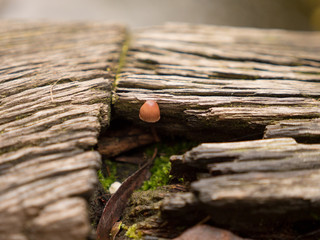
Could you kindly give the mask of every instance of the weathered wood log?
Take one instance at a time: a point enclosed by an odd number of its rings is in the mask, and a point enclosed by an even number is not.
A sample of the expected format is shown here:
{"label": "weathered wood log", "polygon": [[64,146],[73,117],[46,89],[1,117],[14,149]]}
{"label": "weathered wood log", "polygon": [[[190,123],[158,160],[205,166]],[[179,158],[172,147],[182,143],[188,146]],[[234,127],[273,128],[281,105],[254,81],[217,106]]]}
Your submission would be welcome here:
{"label": "weathered wood log", "polygon": [[[208,143],[199,145],[183,155],[172,157],[173,165],[177,161],[202,170],[209,169],[215,176],[198,180],[191,184],[191,193],[185,193],[175,196],[164,203],[163,212],[169,216],[183,217],[189,215],[191,211],[209,215],[213,223],[219,226],[234,230],[244,236],[260,239],[292,239],[300,234],[319,228],[320,226],[315,217],[320,214],[320,195],[318,190],[320,178],[320,144],[299,144],[291,138],[283,138],[281,139],[271,139],[241,142],[223,143]],[[311,226],[303,230],[299,229],[299,224]]]}
{"label": "weathered wood log", "polygon": [[[113,81],[120,58],[121,48],[126,49],[124,27],[120,25],[89,23],[75,24],[29,23],[0,21],[0,173],[0,239],[12,240],[39,239],[85,239],[90,229],[86,209],[86,199],[97,180],[95,171],[100,165],[100,155],[92,149],[97,143],[97,137],[101,128],[109,124],[111,97],[115,103],[115,117],[125,118],[147,126],[138,119],[138,111],[145,99],[158,100],[162,114],[160,121],[154,125],[160,130],[159,134],[179,134],[185,137],[218,141],[239,138],[260,138],[268,125],[265,137],[274,137],[272,127],[293,119],[302,122],[312,121],[320,116],[320,80],[319,33],[248,29],[180,24],[169,24],[135,32],[127,56],[127,61],[115,84],[117,95],[111,96]],[[309,217],[320,214],[317,192],[319,179],[318,166],[318,145],[300,145],[292,140],[278,140],[265,140],[261,146],[244,154],[233,154],[231,148],[219,157],[224,160],[240,160],[237,166],[228,162],[213,166],[212,173],[229,175],[200,180],[192,185],[193,197],[188,203],[195,211],[207,208],[216,223],[232,227],[240,232],[245,229],[244,224],[255,218],[257,236],[271,225],[278,235],[281,223],[286,220],[280,213],[290,213],[290,222],[301,220],[318,224]],[[317,140],[317,126],[303,124]],[[281,154],[264,149],[268,143],[275,142],[270,148],[280,147]],[[305,132],[290,131],[290,136],[300,138]],[[267,207],[273,209],[270,216],[264,218]],[[282,141],[289,147],[276,146]],[[171,212],[178,212],[180,208],[172,207]],[[239,222],[245,212],[246,221]],[[215,184],[208,189],[205,184]],[[251,213],[252,206],[258,210]],[[240,197],[248,200],[239,202]],[[257,222],[256,216],[263,217]],[[259,160],[261,164],[252,161]]]}
{"label": "weathered wood log", "polygon": [[265,131],[264,138],[288,137],[292,137],[301,142],[316,143],[320,143],[320,117],[315,119],[297,120],[293,120],[281,121],[275,124],[267,126]]}
{"label": "weathered wood log", "polygon": [[96,169],[100,167],[100,155],[91,148],[96,145],[100,127],[109,125],[112,81],[119,59],[122,46],[126,34],[124,26],[102,23],[32,23],[0,21],[0,173],[0,239],[12,240],[39,239],[86,239],[90,230],[90,225],[87,212],[87,198],[97,182]]}
{"label": "weathered wood log", "polygon": [[176,161],[181,161],[185,164],[203,170],[208,170],[215,175],[225,174],[242,173],[256,171],[260,172],[298,170],[320,168],[320,145],[316,145],[298,144],[293,138],[283,138],[279,139],[272,139],[251,141],[223,143],[206,143],[202,144],[183,155],[172,156],[171,160],[174,165]]}
{"label": "weathered wood log", "polygon": [[131,126],[127,127],[123,126],[122,128],[118,130],[108,131],[105,135],[99,139],[98,148],[99,153],[108,157],[113,157],[125,152],[133,149],[139,147],[155,142],[156,140],[154,136],[151,132],[145,131],[139,128],[135,128]]}
{"label": "weathered wood log", "polygon": [[163,133],[172,133],[208,141],[234,140],[240,138],[256,139],[263,136],[264,127],[280,120],[293,119],[308,119],[320,117],[320,103],[318,99],[320,95],[319,47],[320,35],[317,31],[312,33],[274,30],[263,30],[244,28],[205,26],[198,26],[186,24],[167,24],[162,26],[143,29],[134,33],[131,42],[125,66],[117,82],[117,100],[115,104],[115,115],[140,123],[138,116],[139,107],[143,104],[144,100],[151,99],[158,101],[161,111],[161,120],[155,125]]}

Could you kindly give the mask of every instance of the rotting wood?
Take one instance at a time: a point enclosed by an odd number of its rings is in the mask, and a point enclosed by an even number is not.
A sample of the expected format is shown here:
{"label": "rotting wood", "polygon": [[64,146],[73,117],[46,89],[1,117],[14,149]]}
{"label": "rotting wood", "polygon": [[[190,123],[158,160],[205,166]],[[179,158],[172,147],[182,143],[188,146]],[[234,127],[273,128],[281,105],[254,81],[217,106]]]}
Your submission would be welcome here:
{"label": "rotting wood", "polygon": [[181,135],[206,141],[219,141],[226,140],[230,141],[241,138],[256,139],[262,137],[265,126],[272,124],[276,121],[291,119],[305,119],[320,118],[320,92],[319,49],[320,34],[316,32],[299,32],[275,30],[268,30],[183,24],[166,24],[161,26],[144,29],[134,32],[125,65],[117,82],[117,100],[115,104],[115,114],[141,124],[138,117],[138,111],[143,102],[150,99],[158,101],[161,111],[161,120],[154,125],[162,132]]}
{"label": "rotting wood", "polygon": [[[169,198],[164,203],[162,212],[170,218],[174,217],[183,219],[193,212],[198,212],[203,215],[211,215],[211,222],[221,227],[225,227],[245,236],[260,239],[293,239],[301,234],[313,231],[320,227],[315,217],[320,214],[320,196],[318,191],[320,178],[320,144],[300,144],[291,138],[278,138],[260,140],[224,143],[204,143],[181,155],[172,157],[172,163],[184,164],[206,172],[210,171],[214,176],[201,179],[192,183],[190,193],[181,193]],[[299,224],[311,226],[303,230],[299,229]]]}
{"label": "rotting wood", "polygon": [[[161,217],[160,211],[160,207],[162,203],[164,198],[172,193],[176,192],[185,191],[184,187],[180,185],[165,185],[152,190],[142,191],[135,191],[132,195],[122,216],[122,219],[124,226],[131,226],[135,224],[137,229],[136,233],[141,233],[142,237],[146,239],[151,236],[151,238],[167,239],[171,239],[178,236],[180,234],[189,226],[185,221],[181,221],[180,224],[176,225],[171,224]],[[120,233],[119,239],[122,239],[120,235],[125,236],[125,231],[122,230],[122,233]]]}
{"label": "rotting wood", "polygon": [[87,200],[97,182],[96,169],[100,167],[100,155],[91,149],[96,143],[101,127],[109,125],[112,82],[119,59],[123,42],[126,36],[125,28],[121,25],[102,23],[46,23],[7,21],[0,21],[0,157],[0,239],[12,240],[39,239],[73,239],[78,240],[87,238],[91,228],[88,217]]}
{"label": "rotting wood", "polygon": [[141,129],[130,126],[128,127],[123,127],[119,130],[108,131],[105,135],[99,139],[98,148],[99,153],[108,157],[113,157],[125,152],[133,149],[139,147],[155,142],[155,138],[152,133]]}
{"label": "rotting wood", "polygon": [[298,144],[293,138],[282,138],[278,139],[271,139],[239,142],[221,143],[205,143],[198,146],[183,155],[170,157],[173,164],[177,161],[181,161],[185,164],[189,166],[204,170],[209,170],[216,175],[248,172],[257,171],[284,171],[293,170],[312,169],[320,167],[319,158],[320,160],[320,145]]}
{"label": "rotting wood", "polygon": [[315,119],[297,120],[293,120],[281,121],[272,125],[267,126],[265,131],[264,138],[288,137],[294,137],[297,141],[301,142],[316,143],[320,143],[320,117]]}
{"label": "rotting wood", "polygon": [[[124,26],[92,23],[73,24],[30,23],[0,21],[0,32],[0,126],[0,237],[10,240],[41,239],[85,239],[89,230],[85,199],[97,181],[95,170],[100,164],[100,155],[91,149],[96,143],[101,126],[108,126],[111,100],[110,90],[125,34]],[[293,119],[305,122],[319,117],[319,84],[320,78],[319,33],[248,29],[180,24],[169,24],[135,32],[125,67],[118,77],[115,109],[116,116],[138,121],[138,111],[143,102],[148,99],[158,100],[162,113],[161,120],[156,125],[162,132],[209,140],[233,140],[237,138],[257,138],[262,135],[266,126]],[[282,199],[274,204],[271,200],[269,207],[289,205],[290,211],[301,205],[301,211],[293,213],[292,222],[298,218],[310,221],[310,214],[319,215],[318,200],[313,198],[318,191],[318,170],[310,170],[311,165],[303,164],[304,171],[294,171],[251,173],[247,168],[244,173],[211,178],[203,186],[214,180],[218,187],[214,191],[223,194],[225,189],[232,195],[232,177],[236,178],[235,182],[246,186],[245,197],[250,197],[251,182],[254,191],[268,193],[269,182],[274,190],[283,191]],[[199,195],[217,217],[227,212],[213,199],[209,199],[204,186]],[[253,222],[259,225],[252,230],[263,231],[264,223],[279,224],[287,219],[280,218]],[[231,201],[230,212],[239,213],[239,219],[248,212],[251,205],[241,204],[234,210]],[[290,187],[293,193],[306,191],[305,199],[294,199],[291,203],[286,197]],[[232,224],[241,232],[244,222],[240,221]],[[260,209],[260,197],[255,198],[253,203]],[[224,188],[223,183],[230,180],[231,184]],[[222,201],[229,203],[228,194]],[[196,206],[198,201],[188,203]],[[317,159],[310,158],[308,164]],[[243,206],[242,212],[236,211]]]}

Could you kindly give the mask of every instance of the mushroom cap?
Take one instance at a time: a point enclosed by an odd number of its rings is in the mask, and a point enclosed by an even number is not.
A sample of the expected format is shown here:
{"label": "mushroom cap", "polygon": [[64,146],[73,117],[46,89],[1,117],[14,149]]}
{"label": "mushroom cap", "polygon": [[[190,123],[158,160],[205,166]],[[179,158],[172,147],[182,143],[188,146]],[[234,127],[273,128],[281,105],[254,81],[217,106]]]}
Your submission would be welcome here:
{"label": "mushroom cap", "polygon": [[139,118],[143,121],[151,123],[155,123],[155,122],[159,121],[160,117],[160,110],[158,105],[157,102],[156,102],[152,100],[147,100],[141,107],[139,113]]}
{"label": "mushroom cap", "polygon": [[120,188],[121,184],[122,183],[115,181],[117,182],[114,182],[110,185],[109,190],[110,194],[113,194]]}

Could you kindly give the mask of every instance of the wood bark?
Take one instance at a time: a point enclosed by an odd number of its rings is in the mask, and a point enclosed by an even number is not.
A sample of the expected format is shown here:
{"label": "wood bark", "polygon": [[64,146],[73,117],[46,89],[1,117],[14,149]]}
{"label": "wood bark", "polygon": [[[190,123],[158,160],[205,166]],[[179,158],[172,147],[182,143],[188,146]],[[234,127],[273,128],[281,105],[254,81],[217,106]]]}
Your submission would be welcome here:
{"label": "wood bark", "polygon": [[101,127],[109,125],[112,82],[125,36],[125,28],[121,25],[89,23],[32,23],[5,21],[0,21],[0,189],[0,239],[12,240],[41,239],[86,239],[90,231],[87,209],[87,200],[97,181],[96,171],[100,166],[100,155],[91,149],[97,144],[97,138]]}
{"label": "wood bark", "polygon": [[98,145],[98,152],[106,157],[113,157],[126,152],[135,148],[147,145],[152,143],[156,141],[156,140],[152,133],[143,130],[138,128],[134,128],[131,126],[128,127],[122,126],[120,130],[107,131],[106,136],[100,137]]}
{"label": "wood bark", "polygon": [[315,119],[291,120],[281,121],[267,126],[264,134],[264,138],[289,137],[292,137],[301,142],[314,143],[320,143],[320,118]]}
{"label": "wood bark", "polygon": [[[100,154],[94,150],[101,128],[109,125],[111,97],[114,101],[114,117],[128,119],[147,128],[151,126],[139,120],[139,109],[146,99],[157,100],[161,110],[161,120],[154,125],[160,135],[172,135],[177,134],[194,139],[214,141],[263,138],[292,137],[298,141],[319,143],[320,91],[320,37],[319,33],[192,25],[188,24],[170,24],[134,31],[124,66],[113,84],[118,65],[124,64],[124,59],[120,59],[121,49],[126,49],[126,32],[124,26],[101,23],[35,23],[0,21],[0,239],[12,240],[41,239],[86,239],[91,226],[88,221],[86,200],[97,181],[96,170],[100,165]],[[264,230],[275,228],[275,235],[281,233],[283,222],[303,221],[317,225],[311,218],[319,215],[319,145],[309,145],[299,144],[291,138],[242,143],[203,145],[198,148],[200,156],[193,150],[187,162],[187,155],[175,158],[182,164],[215,175],[192,184],[192,192],[178,197],[164,206],[164,210],[182,216],[179,212],[182,208],[192,210],[190,217],[194,217],[197,210],[202,217],[203,211],[212,215],[212,221],[221,226],[230,226],[239,232],[253,232],[259,237]],[[117,93],[111,96],[114,85]]]}
{"label": "wood bark", "polygon": [[138,117],[139,108],[145,100],[152,99],[158,101],[161,111],[161,120],[154,125],[163,133],[173,133],[206,141],[231,141],[239,139],[256,139],[262,137],[265,127],[279,121],[291,119],[305,119],[320,118],[320,104],[319,100],[320,92],[319,48],[320,34],[316,32],[295,32],[289,31],[192,25],[188,24],[167,24],[157,27],[147,28],[134,32],[130,46],[125,66],[117,82],[117,100],[115,104],[115,114],[138,123],[142,124]]}
{"label": "wood bark", "polygon": [[309,224],[316,228],[320,227],[313,216],[320,214],[320,195],[318,190],[320,178],[320,144],[300,144],[291,138],[278,138],[252,141],[221,143],[204,143],[194,148],[183,155],[172,156],[172,165],[176,162],[185,164],[203,171],[208,170],[212,175],[191,183],[191,193],[184,193],[173,197],[164,204],[163,211],[170,216],[182,216],[192,214],[192,212],[201,212],[210,216],[213,222],[219,226],[234,230],[244,236],[260,239],[293,239],[299,235],[298,231],[292,231],[301,224]]}

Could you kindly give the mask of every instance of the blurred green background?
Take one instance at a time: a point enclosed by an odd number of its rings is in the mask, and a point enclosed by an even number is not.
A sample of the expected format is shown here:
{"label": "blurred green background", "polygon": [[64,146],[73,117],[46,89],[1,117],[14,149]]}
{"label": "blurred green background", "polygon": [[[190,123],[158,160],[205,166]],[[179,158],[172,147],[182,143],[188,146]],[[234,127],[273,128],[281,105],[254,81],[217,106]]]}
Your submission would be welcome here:
{"label": "blurred green background", "polygon": [[132,27],[147,26],[161,24],[168,21],[172,21],[196,23],[236,26],[243,26],[265,28],[276,28],[300,30],[320,30],[320,0],[0,0],[0,19],[32,19],[67,20],[103,20],[124,23]]}

